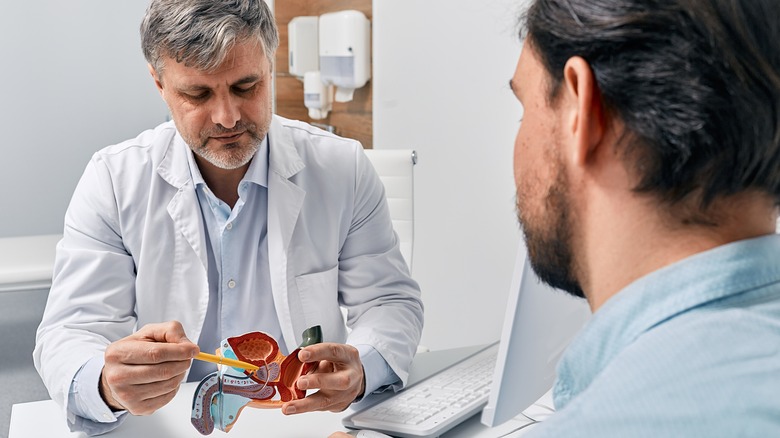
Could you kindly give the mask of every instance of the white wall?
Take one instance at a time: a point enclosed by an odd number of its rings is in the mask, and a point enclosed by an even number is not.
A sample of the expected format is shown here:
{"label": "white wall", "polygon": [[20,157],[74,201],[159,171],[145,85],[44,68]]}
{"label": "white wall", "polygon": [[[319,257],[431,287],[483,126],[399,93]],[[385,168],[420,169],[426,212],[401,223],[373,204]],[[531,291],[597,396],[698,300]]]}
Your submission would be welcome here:
{"label": "white wall", "polygon": [[508,86],[521,46],[516,35],[517,16],[524,2],[508,0],[373,0],[373,36],[374,148],[413,148],[418,151],[419,162],[415,169],[415,225],[414,276],[422,287],[426,317],[422,344],[436,349],[488,342],[499,338],[519,235],[514,214],[514,187],[512,173],[512,147],[521,111]]}
{"label": "white wall", "polygon": [[[416,148],[420,158],[416,171],[416,232],[414,273],[423,288],[427,320],[423,342],[435,349],[489,341],[498,337],[519,234],[514,217],[514,198],[511,168],[511,148],[521,111],[507,87],[520,47],[514,32],[519,3],[511,0],[374,0],[373,22],[374,52],[374,143],[376,148]],[[22,2],[6,2],[0,15],[0,84],[4,87],[0,103],[0,237],[61,232],[63,216],[73,190],[91,154],[106,145],[122,141],[166,119],[167,110],[149,78],[139,45],[138,29],[147,1],[61,0],[30,0]]]}
{"label": "white wall", "polygon": [[0,103],[0,237],[56,233],[61,233],[64,213],[76,184],[93,152],[103,147],[135,136],[140,132],[165,120],[167,111],[149,76],[140,48],[139,25],[147,5],[146,1],[62,0],[27,0],[3,3],[0,15],[0,85],[3,89]]}

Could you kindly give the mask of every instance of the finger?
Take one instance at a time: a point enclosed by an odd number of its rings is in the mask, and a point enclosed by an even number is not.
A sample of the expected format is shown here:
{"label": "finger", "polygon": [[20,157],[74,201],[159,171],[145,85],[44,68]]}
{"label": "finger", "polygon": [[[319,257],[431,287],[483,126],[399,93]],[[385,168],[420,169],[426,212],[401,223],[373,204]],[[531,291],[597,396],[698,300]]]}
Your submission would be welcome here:
{"label": "finger", "polygon": [[147,324],[135,333],[137,337],[156,342],[177,343],[192,343],[187,337],[182,325],[177,321],[170,321],[162,323]]}
{"label": "finger", "polygon": [[320,391],[302,399],[291,401],[282,406],[282,412],[286,415],[317,411],[325,411],[338,412],[342,411],[348,407],[354,399],[343,392],[335,391]]}
{"label": "finger", "polygon": [[170,391],[155,397],[139,400],[131,404],[131,406],[127,407],[128,411],[134,415],[150,415],[170,402],[175,396],[179,388],[178,386]]}
{"label": "finger", "polygon": [[105,356],[106,363],[129,364],[157,364],[165,362],[180,361],[188,361],[196,355],[199,350],[196,344],[186,343],[170,343],[129,340],[123,340],[111,345],[106,349]]}
{"label": "finger", "polygon": [[297,357],[303,362],[329,361],[337,363],[349,363],[359,359],[359,354],[356,348],[352,346],[344,344],[328,343],[321,343],[308,346],[300,350]]}
{"label": "finger", "polygon": [[128,385],[134,385],[158,382],[164,381],[176,378],[183,379],[184,375],[190,367],[190,361],[173,361],[150,365],[129,365],[125,364],[114,366],[107,366],[105,372],[113,381]]}
{"label": "finger", "polygon": [[296,385],[299,389],[306,390],[311,390],[315,389],[344,391],[349,390],[357,391],[363,376],[355,371],[345,370],[328,373],[321,373],[319,372],[302,376],[298,378]]}
{"label": "finger", "polygon": [[335,432],[328,436],[330,437],[327,438],[353,438],[353,436],[343,432]]}
{"label": "finger", "polygon": [[159,401],[164,400],[167,404],[166,395],[175,394],[180,386],[183,376],[177,376],[167,380],[143,384],[123,384],[111,386],[111,390],[114,397],[127,409],[134,413],[139,410],[152,407],[156,409],[163,405],[156,404],[155,400]]}

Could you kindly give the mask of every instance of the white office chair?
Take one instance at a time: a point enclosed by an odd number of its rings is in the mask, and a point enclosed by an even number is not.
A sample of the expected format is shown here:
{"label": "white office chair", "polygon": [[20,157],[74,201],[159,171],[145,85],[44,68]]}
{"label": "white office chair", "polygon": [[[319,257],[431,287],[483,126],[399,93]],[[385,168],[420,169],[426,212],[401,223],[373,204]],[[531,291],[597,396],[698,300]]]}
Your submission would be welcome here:
{"label": "white office chair", "polygon": [[411,272],[413,264],[414,218],[414,206],[413,197],[414,193],[413,174],[413,168],[417,161],[417,156],[415,150],[405,149],[400,150],[372,149],[366,149],[365,153],[373,165],[385,187],[386,195],[394,230],[399,236],[401,252]]}

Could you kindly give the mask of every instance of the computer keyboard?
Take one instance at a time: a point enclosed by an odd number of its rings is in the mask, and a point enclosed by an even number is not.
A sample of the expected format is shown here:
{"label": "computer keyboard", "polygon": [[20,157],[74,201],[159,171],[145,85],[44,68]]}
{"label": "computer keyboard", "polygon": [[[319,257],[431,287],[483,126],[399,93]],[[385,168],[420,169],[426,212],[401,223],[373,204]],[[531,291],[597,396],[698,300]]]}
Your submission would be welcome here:
{"label": "computer keyboard", "polygon": [[351,427],[371,429],[399,437],[432,437],[440,435],[478,412],[487,404],[498,350],[498,344],[494,344],[386,400],[348,417],[344,423]]}

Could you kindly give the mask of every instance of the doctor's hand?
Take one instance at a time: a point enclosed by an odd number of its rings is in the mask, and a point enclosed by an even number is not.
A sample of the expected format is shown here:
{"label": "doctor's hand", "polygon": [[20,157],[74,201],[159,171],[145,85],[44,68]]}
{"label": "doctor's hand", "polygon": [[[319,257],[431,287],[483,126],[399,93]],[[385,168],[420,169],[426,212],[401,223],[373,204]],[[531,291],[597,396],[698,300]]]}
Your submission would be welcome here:
{"label": "doctor's hand", "polygon": [[305,363],[315,363],[315,370],[299,378],[296,384],[299,389],[306,390],[318,389],[319,391],[304,398],[285,403],[282,407],[282,412],[287,415],[313,411],[323,411],[340,412],[347,408],[355,399],[363,394],[365,387],[365,380],[363,367],[357,349],[350,345],[331,343],[321,343],[305,347],[298,352],[298,359]]}
{"label": "doctor's hand", "polygon": [[166,404],[174,397],[193,358],[199,351],[199,347],[188,339],[181,324],[176,321],[146,325],[135,333],[109,345],[105,352],[105,364],[100,377],[100,393],[106,403],[114,410],[126,410],[135,415],[149,415]]}

